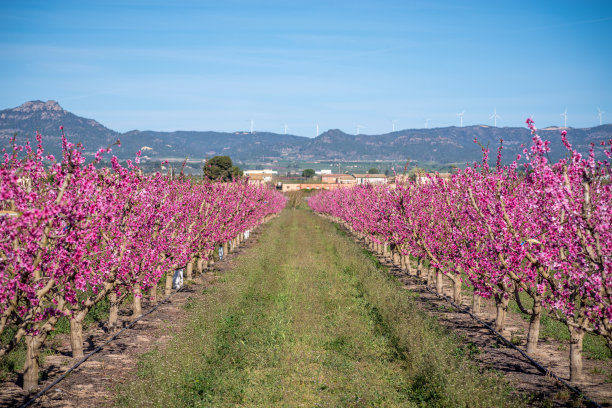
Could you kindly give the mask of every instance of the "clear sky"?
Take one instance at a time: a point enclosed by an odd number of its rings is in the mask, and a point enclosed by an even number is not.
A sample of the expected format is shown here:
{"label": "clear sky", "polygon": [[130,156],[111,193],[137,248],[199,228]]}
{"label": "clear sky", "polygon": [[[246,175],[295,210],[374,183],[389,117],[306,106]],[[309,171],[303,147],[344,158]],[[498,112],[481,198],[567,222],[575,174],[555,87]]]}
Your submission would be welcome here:
{"label": "clear sky", "polygon": [[523,126],[525,117],[534,114],[537,126],[563,125],[561,113],[567,108],[568,126],[587,127],[599,124],[597,108],[604,110],[603,123],[612,123],[612,1],[315,1],[153,1],[55,1],[0,0],[0,109],[18,106],[29,99],[56,100],[66,109],[78,115],[93,118],[114,130],[207,130],[230,131],[249,128],[252,119],[256,130],[282,133],[286,122],[289,133],[314,137],[317,123],[322,131],[335,127],[352,134],[360,124],[362,134],[389,132],[395,119],[396,129],[425,127],[426,118],[430,127],[459,125],[458,112],[465,111],[464,124],[492,124],[493,109],[499,114],[498,126]]}

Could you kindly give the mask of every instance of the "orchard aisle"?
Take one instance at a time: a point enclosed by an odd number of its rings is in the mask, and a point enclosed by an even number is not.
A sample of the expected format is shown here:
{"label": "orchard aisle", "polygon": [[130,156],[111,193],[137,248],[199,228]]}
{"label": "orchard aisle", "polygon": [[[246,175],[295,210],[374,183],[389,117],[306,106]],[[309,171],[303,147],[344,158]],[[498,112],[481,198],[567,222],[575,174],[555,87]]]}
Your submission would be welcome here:
{"label": "orchard aisle", "polygon": [[520,402],[508,396],[509,388],[495,375],[479,373],[469,362],[457,357],[457,347],[431,319],[416,311],[408,293],[376,269],[374,264],[355,243],[340,233],[335,226],[306,210],[287,210],[265,227],[258,243],[235,260],[236,267],[224,273],[216,284],[209,288],[202,300],[190,305],[188,325],[161,351],[150,352],[142,356],[132,382],[118,388],[117,405],[132,406],[398,406],[424,405],[517,406]]}

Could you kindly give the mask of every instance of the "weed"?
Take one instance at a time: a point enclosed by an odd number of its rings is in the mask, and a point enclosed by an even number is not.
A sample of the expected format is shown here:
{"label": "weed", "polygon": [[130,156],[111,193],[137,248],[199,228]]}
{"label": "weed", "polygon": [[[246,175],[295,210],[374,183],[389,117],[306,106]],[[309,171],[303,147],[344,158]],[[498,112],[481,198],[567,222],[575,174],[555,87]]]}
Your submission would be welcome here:
{"label": "weed", "polygon": [[193,297],[189,296],[186,300],[185,304],[182,306],[184,310],[188,310],[187,311],[192,309],[196,306],[196,302],[195,302]]}

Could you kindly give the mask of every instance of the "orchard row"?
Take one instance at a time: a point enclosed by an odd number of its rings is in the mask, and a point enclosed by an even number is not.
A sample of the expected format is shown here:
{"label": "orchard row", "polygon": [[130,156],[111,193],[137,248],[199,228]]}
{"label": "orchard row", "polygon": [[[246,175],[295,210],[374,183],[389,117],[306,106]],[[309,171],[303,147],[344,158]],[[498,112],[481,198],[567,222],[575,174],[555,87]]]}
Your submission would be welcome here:
{"label": "orchard row", "polygon": [[[554,163],[548,161],[549,142],[540,139],[531,119],[527,123],[532,132],[532,144],[508,166],[501,165],[501,143],[495,166],[489,165],[488,150],[483,147],[483,161],[460,170],[448,181],[434,175],[422,183],[398,183],[396,188],[370,185],[324,192],[308,200],[314,210],[333,218],[375,247],[389,248],[397,262],[411,273],[422,274],[424,263],[431,265],[432,275],[428,280],[441,292],[443,275],[452,281],[454,301],[461,302],[461,284],[470,285],[474,291],[473,308],[478,312],[480,297],[495,299],[497,310],[495,327],[503,331],[509,300],[514,297],[522,311],[531,316],[526,350],[530,353],[536,350],[542,312],[546,308],[550,315],[565,323],[570,333],[570,377],[573,382],[582,378],[582,342],[586,331],[604,336],[612,350],[612,194],[610,159],[612,152],[612,140],[591,147],[589,155],[584,157],[570,145],[565,130],[560,134],[568,153],[566,158]],[[520,292],[531,297],[529,308],[521,302]]]}
{"label": "orchard row", "polygon": [[38,356],[43,344],[62,316],[70,318],[71,342],[74,358],[83,356],[82,324],[87,313],[101,300],[111,299],[110,325],[116,324],[118,304],[129,294],[134,297],[134,316],[141,315],[140,299],[147,291],[155,301],[157,284],[166,274],[166,290],[171,289],[172,275],[176,269],[185,268],[189,279],[194,267],[201,270],[219,245],[230,243],[234,246],[244,239],[244,233],[281,211],[286,201],[282,195],[271,190],[239,181],[229,183],[197,182],[182,177],[174,178],[161,174],[145,175],[138,169],[138,158],[124,167],[113,156],[110,168],[95,168],[110,148],[98,151],[93,162],[87,164],[82,147],[69,143],[63,135],[63,157],[58,162],[53,156],[44,154],[41,135],[37,135],[38,147],[13,145],[13,152],[5,152],[0,169],[0,335],[9,340],[0,346],[0,358],[25,338],[27,355],[24,371],[24,389],[35,388],[38,380]]}

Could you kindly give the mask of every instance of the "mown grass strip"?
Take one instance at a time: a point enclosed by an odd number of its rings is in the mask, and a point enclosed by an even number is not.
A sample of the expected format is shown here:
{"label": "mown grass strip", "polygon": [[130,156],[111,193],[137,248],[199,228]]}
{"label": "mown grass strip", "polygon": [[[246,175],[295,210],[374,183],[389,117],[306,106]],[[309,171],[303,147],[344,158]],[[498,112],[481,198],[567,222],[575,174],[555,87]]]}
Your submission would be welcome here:
{"label": "mown grass strip", "polygon": [[258,246],[250,249],[237,260],[238,266],[207,292],[205,299],[191,305],[189,323],[183,332],[178,333],[163,352],[155,351],[140,357],[137,379],[118,390],[117,405],[126,406],[403,406],[516,406],[521,402],[509,397],[510,390],[502,379],[491,373],[480,373],[469,361],[454,341],[436,322],[419,311],[411,300],[410,293],[400,288],[397,282],[382,272],[354,242],[339,233],[332,224],[313,215],[309,210],[288,210],[267,226]]}

